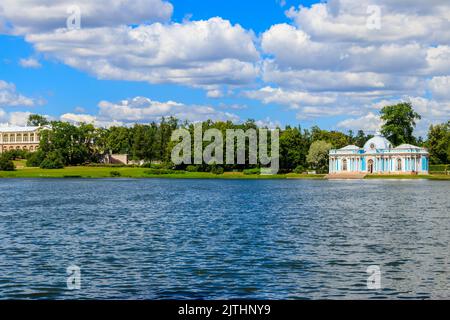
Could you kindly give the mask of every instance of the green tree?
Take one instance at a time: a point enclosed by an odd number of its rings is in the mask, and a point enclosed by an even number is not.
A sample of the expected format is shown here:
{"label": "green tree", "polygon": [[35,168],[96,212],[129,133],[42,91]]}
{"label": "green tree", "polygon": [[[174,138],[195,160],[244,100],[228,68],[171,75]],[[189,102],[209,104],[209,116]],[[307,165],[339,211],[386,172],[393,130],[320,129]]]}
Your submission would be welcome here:
{"label": "green tree", "polygon": [[158,129],[156,125],[138,125],[138,124],[133,127],[132,134],[133,139],[132,142],[132,152],[133,158],[140,160],[152,161],[153,160],[160,160],[160,155],[155,151],[159,151],[158,142],[156,138]]}
{"label": "green tree", "polygon": [[29,115],[27,123],[28,126],[41,126],[48,125],[49,123],[49,121],[44,116],[37,114],[33,114]]}
{"label": "green tree", "polygon": [[364,145],[369,139],[369,137],[365,135],[364,131],[363,130],[359,130],[357,133],[356,137],[354,139],[354,144],[362,148]]}
{"label": "green tree", "polygon": [[428,139],[426,145],[430,154],[430,160],[432,164],[443,164],[450,163],[450,120],[446,123],[435,125],[431,125],[429,129],[428,135]]}
{"label": "green tree", "polygon": [[51,123],[52,129],[50,130],[41,130],[40,149],[46,156],[51,152],[56,151],[61,157],[64,165],[79,165],[88,162],[94,162],[98,161],[99,157],[98,151],[95,145],[96,137],[96,130],[92,124],[81,124],[77,126],[66,122],[55,121]]}
{"label": "green tree", "polygon": [[106,137],[106,150],[114,154],[130,154],[131,150],[131,129],[124,127],[112,127],[105,133]]}
{"label": "green tree", "polygon": [[60,153],[57,151],[52,151],[46,155],[45,159],[41,162],[40,167],[40,168],[45,169],[59,169],[64,168],[64,160]]}
{"label": "green tree", "polygon": [[307,160],[310,165],[320,173],[324,173],[328,171],[328,156],[329,150],[333,148],[332,144],[325,141],[318,140],[312,143],[307,156]]}
{"label": "green tree", "polygon": [[316,126],[315,125],[312,129],[311,133],[312,137],[312,142],[319,141],[325,141],[331,144],[332,144],[333,147],[338,149],[346,146],[352,143],[352,137],[349,136],[341,132],[335,131],[331,131],[323,130]]}
{"label": "green tree", "polygon": [[301,134],[300,128],[296,128],[286,127],[286,129],[281,132],[280,137],[280,167],[283,169],[292,170],[301,165],[305,166],[306,162],[306,158],[308,151],[309,145],[309,141]]}
{"label": "green tree", "polygon": [[381,118],[384,122],[381,133],[396,146],[405,143],[414,144],[417,142],[413,134],[414,129],[416,125],[416,120],[420,120],[421,116],[415,112],[411,103],[400,103],[398,104],[384,107],[381,111]]}
{"label": "green tree", "polygon": [[26,166],[29,167],[40,167],[41,164],[44,160],[46,156],[44,152],[42,150],[38,150],[30,155],[26,163]]}
{"label": "green tree", "polygon": [[15,166],[12,160],[7,157],[3,155],[1,156],[0,157],[0,171],[13,171],[15,170]]}

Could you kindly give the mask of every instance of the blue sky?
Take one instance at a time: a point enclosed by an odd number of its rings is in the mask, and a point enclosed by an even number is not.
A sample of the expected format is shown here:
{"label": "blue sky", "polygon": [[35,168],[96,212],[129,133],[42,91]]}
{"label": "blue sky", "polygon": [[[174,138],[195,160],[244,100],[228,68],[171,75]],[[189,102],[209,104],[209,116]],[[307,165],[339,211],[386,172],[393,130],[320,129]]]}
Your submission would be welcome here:
{"label": "blue sky", "polygon": [[[26,10],[21,10],[20,1],[5,0],[0,12],[0,123],[22,124],[28,113],[46,114],[55,119],[92,122],[98,125],[127,124],[153,121],[163,115],[174,115],[186,120],[197,121],[210,117],[214,119],[241,121],[251,118],[269,126],[290,124],[308,127],[316,124],[326,129],[374,131],[381,124],[377,114],[383,105],[409,100],[424,118],[419,125],[420,134],[424,133],[429,124],[446,121],[450,113],[450,95],[446,89],[450,83],[448,20],[449,5],[443,0],[439,7],[426,7],[418,1],[407,7],[400,1],[362,1],[357,6],[348,0],[314,1],[273,0],[257,1],[143,0],[120,8],[120,1],[112,1],[108,7],[97,7],[85,0],[72,2],[80,7],[81,30],[65,30],[69,2],[62,0],[46,9],[48,16],[39,12],[39,2]],[[414,23],[399,22],[398,16],[413,18]],[[432,24],[434,29],[442,27],[442,32],[426,33]]]}

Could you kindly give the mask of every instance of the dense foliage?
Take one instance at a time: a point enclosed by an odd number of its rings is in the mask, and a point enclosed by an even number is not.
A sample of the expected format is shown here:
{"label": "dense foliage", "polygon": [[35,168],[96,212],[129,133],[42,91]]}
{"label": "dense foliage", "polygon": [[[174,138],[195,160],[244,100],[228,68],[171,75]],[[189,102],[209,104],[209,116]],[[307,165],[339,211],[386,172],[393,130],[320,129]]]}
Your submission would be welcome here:
{"label": "dense foliage", "polygon": [[381,110],[381,118],[384,122],[382,129],[382,134],[391,142],[396,146],[406,143],[407,144],[417,144],[417,139],[414,137],[413,132],[416,125],[416,120],[420,120],[421,116],[417,113],[414,110],[411,103],[401,103],[396,105],[386,106]]}
{"label": "dense foliage", "polygon": [[15,166],[13,162],[9,157],[5,155],[1,155],[0,158],[0,171],[13,171],[15,170]]}
{"label": "dense foliage", "polygon": [[[39,125],[48,124],[52,130],[42,128],[41,133],[40,150],[32,154],[17,150],[8,155],[9,159],[26,158],[28,167],[59,168],[65,166],[88,165],[94,166],[101,161],[106,154],[128,154],[130,159],[144,161],[146,167],[157,170],[181,169],[193,172],[211,172],[219,174],[225,171],[246,170],[247,175],[259,171],[258,166],[248,164],[248,144],[246,144],[246,165],[197,164],[174,166],[170,160],[171,151],[178,142],[172,142],[171,137],[174,130],[180,128],[187,129],[194,137],[194,123],[181,123],[175,118],[163,118],[159,123],[137,124],[129,127],[121,126],[107,128],[97,128],[90,124],[82,124],[76,125],[59,121],[48,122],[44,117],[37,115],[30,115],[29,124]],[[332,148],[339,148],[352,144],[362,147],[371,136],[360,129],[355,136],[351,130],[347,133],[323,130],[316,126],[309,129],[287,126],[280,130],[280,171],[302,173],[311,169],[321,172],[328,172],[328,151]],[[413,135],[416,120],[421,118],[412,108],[411,104],[404,103],[394,106],[388,106],[382,109],[381,117],[385,122],[381,131],[396,145],[403,143],[415,143],[422,145],[421,139],[416,139]],[[432,163],[437,164],[450,162],[450,121],[445,124],[431,126],[427,141],[422,144],[429,148]],[[203,132],[209,129],[218,129],[225,139],[227,129],[260,130],[255,121],[251,120],[236,125],[230,121],[208,121],[202,123]],[[203,142],[204,148],[212,142]]]}
{"label": "dense foliage", "polygon": [[448,122],[444,124],[434,125],[436,126],[431,125],[429,131],[428,135],[428,139],[426,145],[430,153],[431,163],[436,164],[443,164],[450,163],[450,121],[446,121]]}
{"label": "dense foliage", "polygon": [[319,140],[312,143],[307,156],[307,160],[310,165],[314,169],[319,173],[326,173],[328,170],[328,154],[330,150],[333,147],[332,144],[322,140]]}

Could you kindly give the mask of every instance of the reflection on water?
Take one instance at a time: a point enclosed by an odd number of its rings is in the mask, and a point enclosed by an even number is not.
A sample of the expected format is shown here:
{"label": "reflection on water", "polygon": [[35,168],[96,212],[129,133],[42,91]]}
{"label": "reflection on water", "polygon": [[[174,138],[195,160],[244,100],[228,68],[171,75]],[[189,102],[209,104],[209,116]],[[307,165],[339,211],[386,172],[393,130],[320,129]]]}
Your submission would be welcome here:
{"label": "reflection on water", "polygon": [[[208,299],[254,298],[280,299],[317,298],[343,299],[392,298],[450,298],[449,254],[450,250],[450,183],[423,181],[321,181],[126,180],[0,180],[0,191],[3,196],[0,208],[0,298],[29,298],[62,299],[68,298],[179,299],[203,298]],[[379,265],[382,273],[382,290],[368,290],[366,268],[371,265]],[[68,291],[66,268],[72,264],[81,267],[81,290]]]}

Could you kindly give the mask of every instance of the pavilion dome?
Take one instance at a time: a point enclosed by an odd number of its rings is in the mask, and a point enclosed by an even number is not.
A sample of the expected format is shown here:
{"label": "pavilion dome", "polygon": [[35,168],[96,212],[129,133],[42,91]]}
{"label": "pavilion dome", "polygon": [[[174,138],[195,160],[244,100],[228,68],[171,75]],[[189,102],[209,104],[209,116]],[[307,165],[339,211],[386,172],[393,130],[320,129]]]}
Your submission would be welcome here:
{"label": "pavilion dome", "polygon": [[392,143],[384,137],[379,133],[377,132],[374,137],[368,140],[364,146],[364,149],[367,150],[386,149],[389,149],[393,147]]}

